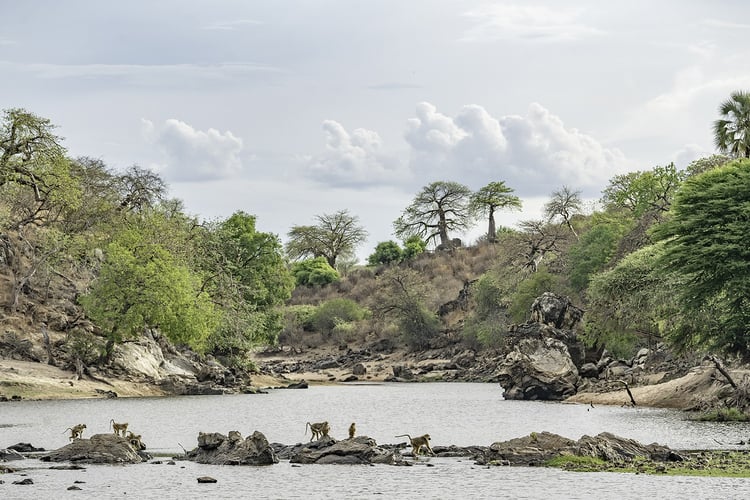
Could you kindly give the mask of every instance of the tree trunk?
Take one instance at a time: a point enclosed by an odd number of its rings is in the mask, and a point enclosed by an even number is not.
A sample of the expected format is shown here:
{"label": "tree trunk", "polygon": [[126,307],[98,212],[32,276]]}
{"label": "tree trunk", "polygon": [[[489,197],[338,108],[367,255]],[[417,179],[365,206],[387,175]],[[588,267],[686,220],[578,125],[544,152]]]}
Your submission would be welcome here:
{"label": "tree trunk", "polygon": [[497,242],[496,231],[496,226],[494,216],[494,210],[490,209],[489,214],[488,232],[487,237],[488,242],[493,243]]}
{"label": "tree trunk", "polygon": [[47,352],[48,358],[48,364],[54,366],[55,366],[55,361],[53,353],[50,339],[48,329],[46,324],[42,324],[42,333],[45,347]]}

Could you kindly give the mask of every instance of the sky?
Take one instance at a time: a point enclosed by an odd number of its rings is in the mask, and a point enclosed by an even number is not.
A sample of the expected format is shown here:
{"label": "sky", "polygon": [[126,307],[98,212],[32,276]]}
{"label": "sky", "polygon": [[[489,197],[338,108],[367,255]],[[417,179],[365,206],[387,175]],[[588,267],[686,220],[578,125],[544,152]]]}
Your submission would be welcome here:
{"label": "sky", "polygon": [[[223,219],[240,210],[256,216],[258,229],[285,238],[291,226],[315,224],[315,216],[347,209],[369,231],[369,240],[357,250],[362,261],[380,241],[395,240],[392,224],[423,187],[435,181],[458,181],[475,191],[492,181],[504,181],[523,201],[523,211],[496,214],[498,223],[511,227],[521,220],[542,218],[543,204],[563,185],[580,191],[590,209],[613,176],[675,162],[681,169],[693,160],[714,153],[712,128],[720,104],[735,90],[750,90],[750,2],[735,0],[484,1],[478,0],[132,0],[125,2],[92,0],[0,0],[0,109],[23,108],[52,121],[70,156],[99,158],[115,171],[135,165],[157,171],[169,186],[169,196],[183,200],[187,212],[203,220]],[[471,243],[485,230],[482,219],[471,232],[453,235]]]}

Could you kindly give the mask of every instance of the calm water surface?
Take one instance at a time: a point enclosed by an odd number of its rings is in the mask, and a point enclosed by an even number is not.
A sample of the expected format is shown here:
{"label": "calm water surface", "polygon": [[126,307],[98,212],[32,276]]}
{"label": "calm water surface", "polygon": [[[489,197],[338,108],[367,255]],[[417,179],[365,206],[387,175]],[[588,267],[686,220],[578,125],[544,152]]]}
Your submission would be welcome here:
{"label": "calm water surface", "polygon": [[[318,386],[305,390],[276,390],[264,395],[248,395],[26,402],[0,404],[0,448],[24,441],[52,450],[68,443],[65,428],[80,423],[88,424],[84,437],[109,431],[109,420],[127,421],[134,432],[142,435],[150,453],[178,453],[195,447],[198,431],[225,433],[237,429],[245,436],[259,429],[270,441],[291,444],[307,440],[304,422],[329,420],[334,438],[345,439],[350,422],[356,422],[358,431],[382,444],[404,441],[394,435],[431,433],[433,445],[486,445],[539,431],[551,431],[573,439],[606,431],[647,443],[656,442],[678,449],[716,448],[750,438],[749,424],[691,422],[680,412],[661,409],[610,407],[502,400],[502,390],[495,384],[433,383],[329,386]],[[11,485],[21,474],[1,475],[0,498],[396,498],[412,496],[427,498],[642,498],[656,495],[660,498],[750,498],[750,479],[674,478],[628,474],[580,474],[540,468],[482,468],[465,459],[432,458],[415,467],[365,466],[296,466],[286,462],[262,468],[197,465],[189,462],[119,466],[88,466],[85,471],[54,471],[35,459],[12,463],[35,481],[33,486]],[[197,484],[196,478],[206,474],[219,480],[217,484]],[[83,491],[66,491],[77,480]]]}

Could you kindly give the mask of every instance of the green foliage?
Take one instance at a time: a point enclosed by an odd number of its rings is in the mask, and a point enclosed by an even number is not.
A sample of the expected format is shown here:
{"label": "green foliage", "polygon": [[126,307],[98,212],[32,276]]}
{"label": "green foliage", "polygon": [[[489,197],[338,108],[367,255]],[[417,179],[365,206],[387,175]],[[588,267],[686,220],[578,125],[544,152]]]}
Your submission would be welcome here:
{"label": "green foliage", "polygon": [[700,415],[700,416],[695,419],[699,421],[720,422],[745,422],[750,421],[750,416],[747,414],[736,408],[720,408]]}
{"label": "green foliage", "polygon": [[427,242],[423,240],[418,236],[411,236],[404,241],[404,247],[402,257],[403,261],[408,261],[421,254],[426,250],[427,246]]}
{"label": "green foliage", "polygon": [[350,323],[360,321],[366,318],[370,312],[367,309],[363,308],[353,301],[345,298],[338,298],[329,300],[318,306],[310,318],[310,322],[315,330],[329,336],[331,335],[335,328],[343,323]]}
{"label": "green foliage", "polygon": [[80,301],[89,316],[115,341],[136,336],[149,327],[157,328],[173,342],[188,345],[198,350],[204,349],[207,338],[219,322],[220,316],[206,293],[200,291],[200,280],[188,268],[175,261],[174,257],[160,245],[130,238],[139,244],[130,244],[126,241],[111,243],[105,251],[106,260],[102,265],[99,276],[87,294],[81,297]]}
{"label": "green foliage", "polygon": [[470,209],[477,213],[487,213],[488,219],[488,224],[487,241],[492,242],[496,242],[496,226],[494,217],[494,213],[499,209],[519,210],[523,207],[520,198],[512,194],[514,190],[506,185],[503,181],[499,181],[490,183],[471,195],[470,200]]}
{"label": "green foliage", "polygon": [[524,322],[528,319],[533,301],[545,292],[554,292],[562,295],[566,295],[566,291],[560,282],[560,278],[554,275],[541,266],[537,271],[524,280],[520,282],[510,297],[510,305],[508,309],[508,314],[514,323],[520,323]]}
{"label": "green foliage", "polygon": [[293,263],[291,271],[298,286],[321,286],[335,282],[339,280],[339,275],[337,271],[329,265],[325,258],[320,257]]}
{"label": "green foliage", "polygon": [[676,169],[675,165],[672,163],[666,166],[656,166],[652,170],[631,172],[613,177],[603,192],[602,202],[609,210],[623,209],[631,213],[633,217],[637,218],[648,212],[663,212],[669,209],[676,191],[686,177],[686,172]]}
{"label": "green foliage", "polygon": [[507,302],[508,290],[508,283],[505,283],[497,272],[487,272],[473,285],[472,292],[475,307],[465,320],[463,331],[464,341],[471,345],[490,348],[500,347],[509,329],[508,306]]}
{"label": "green foliage", "polygon": [[591,275],[604,269],[616,251],[618,242],[630,227],[619,220],[610,218],[596,217],[592,223],[593,227],[581,236],[580,240],[571,246],[569,251],[570,283],[573,289],[579,292],[584,290],[587,286]]}
{"label": "green foliage", "polygon": [[368,258],[368,265],[374,265],[396,263],[400,262],[403,257],[403,252],[397,243],[391,240],[392,241],[387,241],[378,243],[373,253]]}
{"label": "green foliage", "polygon": [[97,337],[90,333],[84,330],[76,328],[69,333],[66,339],[66,344],[69,348],[73,357],[81,360],[84,365],[92,365],[104,354],[105,350],[104,343],[101,338]]}
{"label": "green foliage", "polygon": [[[655,236],[664,240],[664,252],[658,262],[660,267],[683,278],[687,285],[678,292],[679,307],[683,317],[679,327],[671,338],[680,348],[703,348],[750,357],[750,247],[747,243],[750,235],[750,160],[738,160],[727,165],[690,178],[683,185],[676,195],[669,220],[655,229]],[[695,327],[696,318],[702,319],[699,329]]]}
{"label": "green foliage", "polygon": [[314,327],[313,328],[312,318],[318,307],[308,304],[302,304],[298,305],[287,306],[284,310],[284,321],[286,326],[285,329],[294,330],[303,329],[307,331],[312,331]]}
{"label": "green foliage", "polygon": [[655,244],[636,251],[623,258],[615,268],[597,274],[592,277],[587,291],[589,302],[586,318],[586,336],[590,344],[604,344],[611,350],[626,351],[648,343],[652,340],[671,330],[671,324],[676,311],[675,294],[683,287],[683,283],[676,274],[665,272],[657,263],[663,251],[663,244]]}
{"label": "green foliage", "polygon": [[714,135],[716,148],[721,152],[737,158],[750,158],[750,92],[736,91],[731,94],[730,98],[721,104],[719,110],[721,118],[714,122]]}

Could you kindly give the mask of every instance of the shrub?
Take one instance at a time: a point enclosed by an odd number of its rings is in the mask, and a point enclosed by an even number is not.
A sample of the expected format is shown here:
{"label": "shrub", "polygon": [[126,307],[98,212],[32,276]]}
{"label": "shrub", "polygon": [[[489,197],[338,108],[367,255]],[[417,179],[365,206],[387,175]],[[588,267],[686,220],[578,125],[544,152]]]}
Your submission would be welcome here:
{"label": "shrub", "polygon": [[373,266],[383,264],[397,263],[401,261],[403,254],[402,250],[397,243],[391,240],[391,241],[380,242],[375,248],[374,253],[368,257],[368,264]]}
{"label": "shrub", "polygon": [[318,257],[313,259],[309,259],[294,263],[291,270],[297,285],[308,286],[321,286],[338,281],[340,277],[338,272],[332,267],[328,263],[324,257]]}
{"label": "shrub", "polygon": [[369,315],[369,311],[350,299],[338,298],[329,300],[317,307],[310,319],[313,329],[326,335],[330,335],[339,324],[359,321],[364,319]]}

